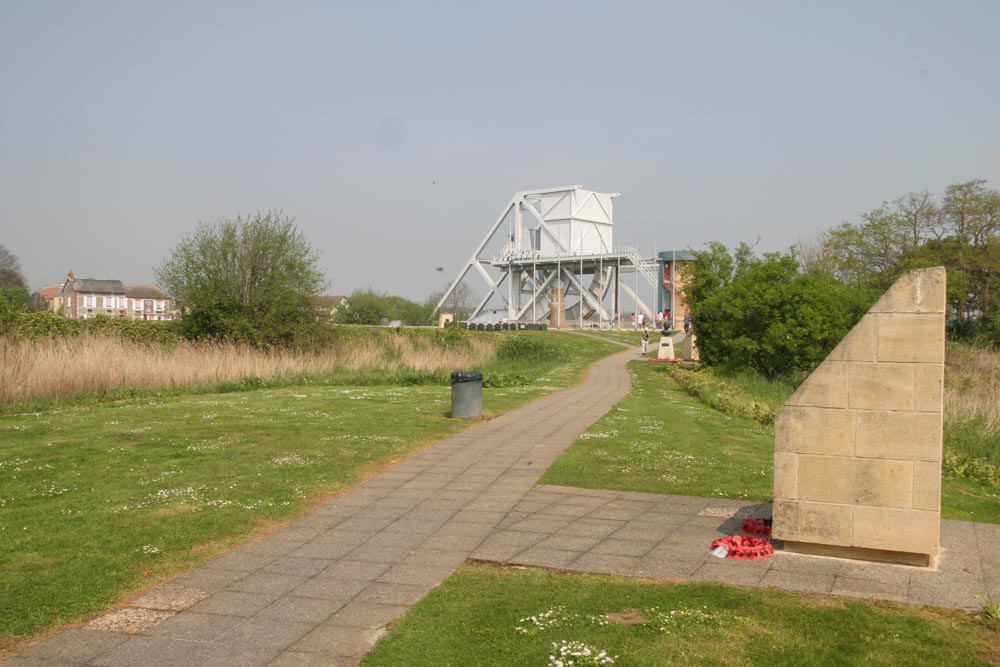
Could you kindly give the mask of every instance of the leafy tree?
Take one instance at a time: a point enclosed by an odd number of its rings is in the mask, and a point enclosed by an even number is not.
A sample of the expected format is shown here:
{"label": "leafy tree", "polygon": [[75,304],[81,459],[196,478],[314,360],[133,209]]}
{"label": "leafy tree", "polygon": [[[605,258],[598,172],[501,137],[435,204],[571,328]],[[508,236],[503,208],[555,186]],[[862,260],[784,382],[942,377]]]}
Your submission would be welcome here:
{"label": "leafy tree", "polygon": [[723,244],[715,242],[706,251],[696,252],[691,284],[686,291],[697,331],[699,351],[704,362],[736,368],[752,368],[771,379],[813,369],[844,336],[865,311],[871,300],[867,293],[827,278],[802,273],[794,253],[769,253],[760,258],[753,255],[750,245],[742,244],[731,255]]}
{"label": "leafy tree", "polygon": [[19,259],[4,246],[0,244],[0,287],[27,287],[27,283],[24,277],[21,267]]}
{"label": "leafy tree", "polygon": [[176,299],[184,311],[181,329],[188,338],[216,337],[261,344],[285,344],[294,342],[317,326],[309,301],[324,285],[323,276],[317,267],[318,255],[295,225],[293,218],[273,211],[234,219],[222,218],[199,225],[196,231],[181,241],[171,252],[171,257],[155,270],[158,284]]}

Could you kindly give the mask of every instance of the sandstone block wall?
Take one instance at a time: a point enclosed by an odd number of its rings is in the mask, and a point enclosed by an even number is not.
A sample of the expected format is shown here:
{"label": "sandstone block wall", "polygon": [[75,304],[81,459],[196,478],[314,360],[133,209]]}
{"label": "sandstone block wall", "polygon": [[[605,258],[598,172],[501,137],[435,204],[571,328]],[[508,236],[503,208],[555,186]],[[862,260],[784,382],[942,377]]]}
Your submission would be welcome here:
{"label": "sandstone block wall", "polygon": [[906,272],[880,299],[780,410],[775,420],[774,537],[784,540],[787,550],[925,565],[935,564],[939,546],[946,280],[944,267]]}

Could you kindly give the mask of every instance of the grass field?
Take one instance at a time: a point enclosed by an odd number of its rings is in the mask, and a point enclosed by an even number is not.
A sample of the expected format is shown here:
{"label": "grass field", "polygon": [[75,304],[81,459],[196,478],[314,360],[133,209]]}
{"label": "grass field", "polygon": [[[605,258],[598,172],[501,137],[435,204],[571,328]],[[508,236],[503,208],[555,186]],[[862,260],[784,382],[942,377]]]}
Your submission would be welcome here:
{"label": "grass field", "polygon": [[772,496],[773,450],[773,430],[754,421],[719,412],[688,394],[668,376],[664,365],[633,361],[629,366],[633,387],[632,392],[561,455],[540,480],[545,484],[768,501]]}
{"label": "grass field", "polygon": [[[766,665],[795,667],[828,665],[985,667],[1000,660],[1000,627],[959,612],[915,608],[895,604],[704,583],[668,583],[603,576],[561,574],[543,570],[509,569],[485,565],[467,565],[414,606],[362,662],[363,667],[523,666],[592,665],[603,664],[644,667],[723,665],[734,666]],[[557,663],[560,648],[606,655],[605,661],[583,658]]]}
{"label": "grass field", "polygon": [[[451,388],[439,385],[353,387],[304,381],[295,386],[230,393],[175,395],[90,404],[71,403],[0,416],[0,647],[59,624],[89,617],[130,591],[182,570],[303,511],[313,502],[349,487],[399,458],[464,426],[448,418]],[[576,382],[589,362],[621,348],[608,342],[552,332],[531,334],[549,346],[550,357],[506,364],[532,375],[531,382],[484,390],[484,412],[496,415],[535,397]],[[525,351],[538,353],[538,346],[526,345]]]}

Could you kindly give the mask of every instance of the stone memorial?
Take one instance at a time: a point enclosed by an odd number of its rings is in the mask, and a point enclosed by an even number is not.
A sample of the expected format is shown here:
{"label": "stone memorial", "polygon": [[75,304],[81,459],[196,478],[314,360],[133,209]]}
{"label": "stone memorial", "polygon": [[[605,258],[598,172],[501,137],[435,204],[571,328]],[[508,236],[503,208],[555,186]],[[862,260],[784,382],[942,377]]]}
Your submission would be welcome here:
{"label": "stone memorial", "polygon": [[775,435],[773,537],[783,540],[788,551],[934,567],[939,550],[946,283],[944,267],[909,271],[900,277],[788,400],[775,417]]}

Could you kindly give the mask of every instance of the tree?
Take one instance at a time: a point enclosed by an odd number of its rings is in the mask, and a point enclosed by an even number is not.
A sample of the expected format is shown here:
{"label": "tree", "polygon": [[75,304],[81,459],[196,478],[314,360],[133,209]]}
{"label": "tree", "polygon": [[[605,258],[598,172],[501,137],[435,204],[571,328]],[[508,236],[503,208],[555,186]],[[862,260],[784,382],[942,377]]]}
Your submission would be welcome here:
{"label": "tree", "polygon": [[0,287],[27,287],[27,283],[23,275],[19,259],[4,246],[0,244]]}
{"label": "tree", "polygon": [[760,258],[754,256],[749,246],[743,244],[727,259],[728,252],[723,244],[715,242],[706,251],[696,252],[691,284],[686,292],[697,330],[699,351],[704,362],[736,368],[752,368],[770,378],[812,370],[846,334],[865,311],[871,301],[865,293],[827,277],[803,274],[794,253],[769,253]]}
{"label": "tree", "polygon": [[180,329],[190,338],[217,337],[259,344],[291,343],[317,323],[308,299],[323,288],[325,281],[317,266],[318,255],[295,225],[294,219],[274,210],[267,213],[233,219],[221,218],[198,226],[194,233],[183,239],[171,252],[171,257],[156,269],[156,278],[159,285],[176,299],[184,312]]}
{"label": "tree", "polygon": [[334,314],[334,322],[341,324],[350,324],[373,325],[378,324],[383,315],[392,321],[398,321],[407,325],[419,325],[428,323],[433,311],[434,303],[417,303],[400,296],[393,296],[377,292],[369,288],[356,291],[348,297],[347,304]]}

